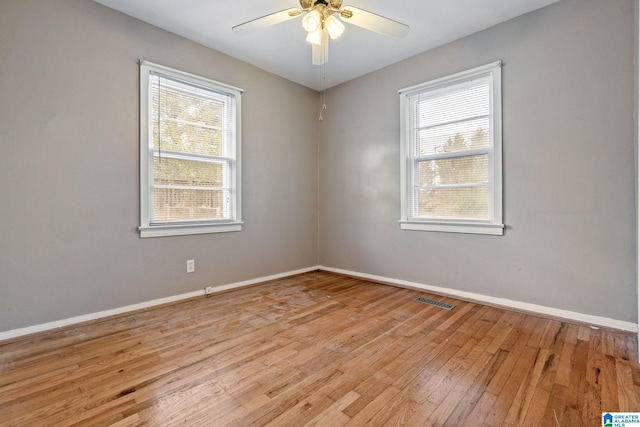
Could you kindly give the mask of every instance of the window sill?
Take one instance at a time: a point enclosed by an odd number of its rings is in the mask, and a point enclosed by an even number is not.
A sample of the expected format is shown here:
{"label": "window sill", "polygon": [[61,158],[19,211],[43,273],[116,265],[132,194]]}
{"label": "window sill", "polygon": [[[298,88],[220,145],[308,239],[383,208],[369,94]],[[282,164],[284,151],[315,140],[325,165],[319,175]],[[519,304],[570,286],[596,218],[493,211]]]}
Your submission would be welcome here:
{"label": "window sill", "polygon": [[504,235],[504,224],[475,223],[473,222],[447,222],[413,221],[401,220],[403,221],[399,221],[401,229],[405,230],[424,231],[430,231],[456,233],[474,234],[497,235],[501,236]]}
{"label": "window sill", "polygon": [[141,238],[160,237],[175,236],[213,233],[234,232],[241,231],[243,223],[241,222],[229,222],[231,223],[211,224],[183,224],[151,226],[144,226],[138,227]]}

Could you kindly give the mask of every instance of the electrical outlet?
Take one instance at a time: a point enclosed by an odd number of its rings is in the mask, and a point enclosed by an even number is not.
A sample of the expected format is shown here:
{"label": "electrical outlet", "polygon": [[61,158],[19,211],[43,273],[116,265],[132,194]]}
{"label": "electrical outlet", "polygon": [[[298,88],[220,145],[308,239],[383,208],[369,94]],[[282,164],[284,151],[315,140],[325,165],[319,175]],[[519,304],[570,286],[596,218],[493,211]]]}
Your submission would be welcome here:
{"label": "electrical outlet", "polygon": [[191,273],[195,272],[195,261],[193,260],[187,260],[187,273]]}
{"label": "electrical outlet", "polygon": [[209,295],[213,293],[214,289],[214,287],[210,286],[208,286],[204,288],[205,292],[205,295]]}

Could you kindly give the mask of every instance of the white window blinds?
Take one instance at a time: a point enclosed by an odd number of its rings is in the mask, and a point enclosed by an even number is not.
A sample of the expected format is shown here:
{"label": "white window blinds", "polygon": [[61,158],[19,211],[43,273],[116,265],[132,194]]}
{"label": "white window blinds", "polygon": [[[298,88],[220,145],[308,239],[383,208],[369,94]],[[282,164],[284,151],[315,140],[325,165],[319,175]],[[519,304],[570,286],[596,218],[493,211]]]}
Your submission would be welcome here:
{"label": "white window blinds", "polygon": [[148,66],[140,72],[146,72],[146,91],[144,100],[146,104],[146,129],[142,154],[146,164],[141,169],[147,172],[140,179],[145,182],[145,200],[142,204],[144,213],[141,228],[181,227],[181,234],[193,234],[183,227],[193,226],[224,224],[238,221],[239,207],[238,116],[239,92],[219,86],[213,82],[156,66]]}
{"label": "white window blinds", "polygon": [[402,114],[404,118],[403,141],[403,221],[421,223],[433,222],[459,224],[463,222],[481,224],[496,224],[501,221],[501,203],[500,199],[501,185],[500,171],[496,161],[496,142],[500,134],[496,129],[500,122],[495,116],[500,110],[495,88],[496,82],[495,70],[500,67],[489,69],[428,83],[401,92]]}
{"label": "white window blinds", "polygon": [[413,170],[413,180],[410,211],[412,217],[459,218],[489,220],[490,201],[488,196],[491,140],[490,133],[489,83],[483,78],[430,93],[417,93],[410,97],[412,105],[411,126],[413,137],[411,166]]}
{"label": "white window blinds", "polygon": [[232,216],[231,195],[232,188],[231,172],[234,162],[234,100],[231,96],[202,89],[159,75],[150,76],[151,98],[151,115],[153,138],[153,195],[152,224],[173,221],[214,220],[230,220]]}

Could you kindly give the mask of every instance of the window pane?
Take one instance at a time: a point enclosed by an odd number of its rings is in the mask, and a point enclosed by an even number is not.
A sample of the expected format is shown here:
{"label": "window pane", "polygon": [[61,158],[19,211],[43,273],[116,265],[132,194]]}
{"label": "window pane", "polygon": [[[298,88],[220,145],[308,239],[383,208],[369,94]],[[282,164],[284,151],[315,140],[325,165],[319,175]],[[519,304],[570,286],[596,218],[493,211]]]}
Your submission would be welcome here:
{"label": "window pane", "polygon": [[227,206],[229,198],[229,190],[207,190],[163,188],[154,188],[154,199],[153,222],[182,221],[197,220],[220,219],[228,219],[229,215]]}
{"label": "window pane", "polygon": [[187,160],[167,158],[161,158],[154,156],[154,185],[190,186],[201,187],[222,187],[225,180],[225,175],[228,169],[226,163],[211,163]]}
{"label": "window pane", "polygon": [[489,179],[489,159],[487,154],[481,155],[418,162],[418,186],[432,186],[458,184],[467,184],[488,183]]}
{"label": "window pane", "polygon": [[160,139],[159,141],[157,122],[154,122],[154,148],[166,151],[172,151],[212,156],[223,156],[223,142],[221,130],[205,128],[186,123],[180,123],[168,120],[162,120],[160,128]]}
{"label": "window pane", "polygon": [[415,191],[416,201],[414,208],[414,216],[419,217],[426,217],[485,220],[489,218],[488,195],[488,187],[463,187],[461,188],[440,188],[427,190],[421,189]]}
{"label": "window pane", "polygon": [[[213,156],[222,156],[224,151],[223,142],[223,131],[224,101],[203,96],[199,93],[185,93],[185,91],[196,89],[184,84],[155,76],[150,86],[152,101],[151,115],[153,119],[153,147],[157,149]],[[160,112],[157,105],[161,105]]]}
{"label": "window pane", "polygon": [[432,127],[418,132],[418,155],[423,156],[456,151],[480,148],[487,148],[490,146],[489,133],[489,118],[481,118],[479,119]]}

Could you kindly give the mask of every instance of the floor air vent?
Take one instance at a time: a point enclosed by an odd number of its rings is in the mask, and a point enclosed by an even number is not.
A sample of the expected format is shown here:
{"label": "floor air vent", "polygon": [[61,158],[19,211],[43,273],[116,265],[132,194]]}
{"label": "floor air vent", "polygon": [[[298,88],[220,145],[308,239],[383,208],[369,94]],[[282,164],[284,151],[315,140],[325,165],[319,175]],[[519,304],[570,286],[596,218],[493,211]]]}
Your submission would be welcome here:
{"label": "floor air vent", "polygon": [[455,305],[450,304],[425,298],[423,297],[419,297],[414,300],[425,304],[426,304],[439,307],[447,310],[451,310],[455,308]]}

